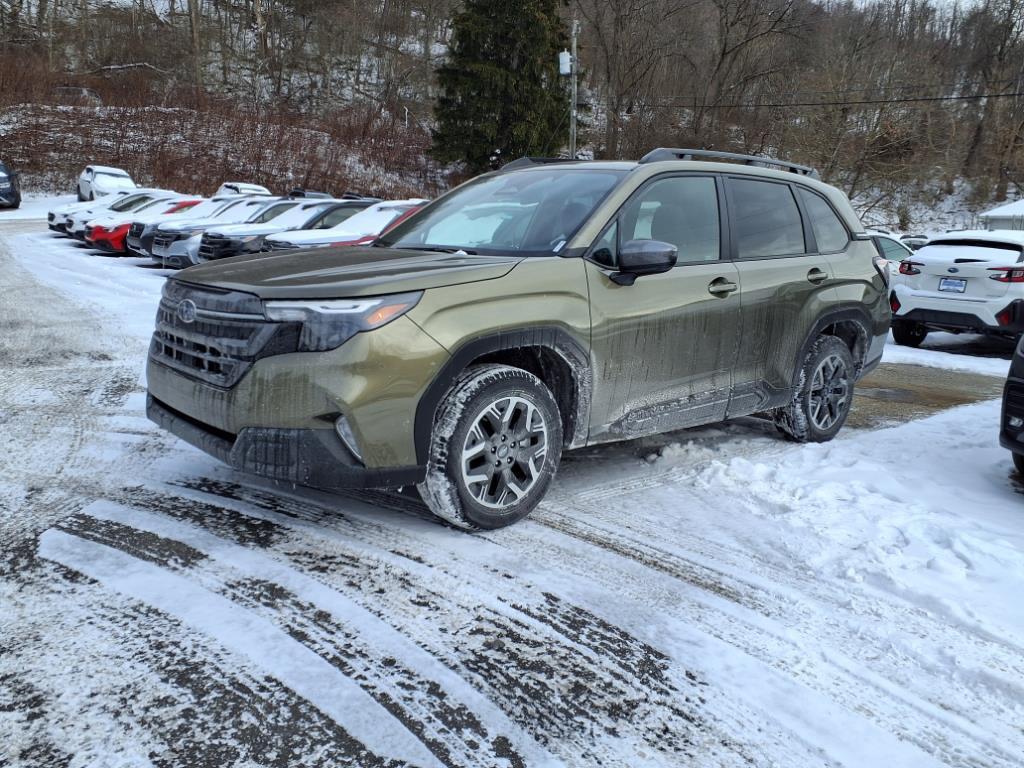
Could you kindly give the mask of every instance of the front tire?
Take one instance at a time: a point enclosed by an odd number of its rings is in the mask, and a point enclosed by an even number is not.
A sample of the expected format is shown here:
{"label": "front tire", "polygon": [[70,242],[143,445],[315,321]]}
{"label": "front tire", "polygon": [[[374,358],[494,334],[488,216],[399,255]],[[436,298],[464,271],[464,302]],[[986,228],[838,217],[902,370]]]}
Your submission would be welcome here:
{"label": "front tire", "polygon": [[777,409],[773,415],[776,426],[788,439],[798,442],[826,442],[834,438],[847,419],[852,403],[855,379],[855,364],[850,350],[842,340],[833,336],[821,336],[814,343],[805,357],[799,378],[800,384],[797,394],[787,406]]}
{"label": "front tire", "polygon": [[76,185],[77,198],[79,202],[83,202],[87,200],[82,192],[81,184]]}
{"label": "front tire", "polygon": [[560,458],[563,440],[561,418],[557,404],[550,391],[538,377],[522,369],[501,365],[481,365],[468,368],[454,383],[437,408],[430,445],[426,478],[418,487],[425,502],[434,514],[456,526],[467,530],[494,529],[510,525],[526,517],[543,498],[555,474]]}
{"label": "front tire", "polygon": [[894,320],[891,325],[891,329],[895,341],[897,345],[906,346],[915,348],[920,346],[927,336],[929,332],[927,328],[922,324],[908,321]]}

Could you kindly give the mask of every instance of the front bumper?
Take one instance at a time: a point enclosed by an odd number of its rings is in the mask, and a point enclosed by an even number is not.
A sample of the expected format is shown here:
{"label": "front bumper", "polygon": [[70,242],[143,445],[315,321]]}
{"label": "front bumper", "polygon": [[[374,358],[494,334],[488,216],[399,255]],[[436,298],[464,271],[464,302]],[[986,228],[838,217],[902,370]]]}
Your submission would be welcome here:
{"label": "front bumper", "polygon": [[200,233],[186,239],[176,240],[162,248],[154,241],[151,247],[150,255],[154,263],[173,268],[185,268],[198,263],[197,256],[202,236]]}
{"label": "front bumper", "polygon": [[[1001,446],[1015,453],[1024,455],[1024,379],[1013,375],[1013,370],[1004,387],[1000,423],[1000,442]],[[1018,428],[1009,424],[1011,418],[1021,419],[1022,423]]]}
{"label": "front bumper", "polygon": [[6,190],[0,193],[0,207],[16,207],[20,205],[21,201],[21,196],[19,191],[15,190]]}
{"label": "front bumper", "polygon": [[149,395],[147,399],[147,416],[159,426],[237,470],[280,481],[328,490],[347,488],[397,488],[421,482],[426,474],[423,466],[392,467],[368,469],[349,451],[333,429],[244,428],[236,435],[216,430],[177,411]]}

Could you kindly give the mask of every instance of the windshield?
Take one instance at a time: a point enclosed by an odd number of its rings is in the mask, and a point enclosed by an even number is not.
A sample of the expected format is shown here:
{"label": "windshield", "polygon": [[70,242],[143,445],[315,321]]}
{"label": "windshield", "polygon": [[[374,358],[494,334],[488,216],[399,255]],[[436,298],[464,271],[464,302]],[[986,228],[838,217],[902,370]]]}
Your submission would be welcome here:
{"label": "windshield", "polygon": [[285,212],[295,207],[298,204],[294,202],[283,202],[271,205],[249,219],[247,223],[266,223],[270,221]]}
{"label": "windshield", "polygon": [[96,176],[103,176],[115,178],[120,179],[131,179],[127,173],[120,172],[102,171],[98,170],[94,172]]}
{"label": "windshield", "polygon": [[301,228],[319,215],[331,203],[315,204],[297,205],[291,210],[284,213],[275,219],[274,223],[285,228]]}
{"label": "windshield", "polygon": [[213,215],[222,205],[222,201],[215,201],[207,199],[200,201],[194,205],[183,208],[179,212],[187,212],[190,218],[202,218]]}
{"label": "windshield", "polygon": [[364,207],[349,205],[337,208],[329,212],[320,220],[314,223],[310,228],[323,229],[333,228],[352,217],[357,213],[365,209]]}
{"label": "windshield", "polygon": [[134,211],[141,211],[149,209],[160,204],[169,205],[172,201],[161,198],[157,198],[146,202],[146,203],[133,208]]}
{"label": "windshield", "polygon": [[337,225],[330,230],[332,235],[350,236],[356,238],[378,234],[400,215],[416,205],[396,206],[398,205],[384,206],[374,205],[346,219],[341,225]]}
{"label": "windshield", "polygon": [[140,195],[129,195],[117,199],[117,202],[109,206],[111,210],[121,212],[121,211],[132,210],[143,202],[152,199],[149,195],[138,194]]}
{"label": "windshield", "polygon": [[597,205],[620,181],[626,171],[580,169],[563,166],[481,177],[446,196],[425,211],[400,224],[378,243],[389,247],[445,250],[460,249],[476,252],[518,252],[523,255],[544,255],[559,251],[584,222]]}

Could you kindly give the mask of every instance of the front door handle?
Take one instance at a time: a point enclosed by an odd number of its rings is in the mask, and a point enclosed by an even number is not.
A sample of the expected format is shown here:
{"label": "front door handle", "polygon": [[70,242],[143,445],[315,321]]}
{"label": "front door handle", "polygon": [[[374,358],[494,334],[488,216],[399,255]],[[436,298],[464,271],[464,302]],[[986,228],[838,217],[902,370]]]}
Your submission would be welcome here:
{"label": "front door handle", "polygon": [[816,267],[810,270],[807,274],[807,280],[813,284],[818,284],[824,281],[828,278],[828,274],[820,269]]}
{"label": "front door handle", "polygon": [[738,285],[722,277],[718,277],[708,285],[708,292],[713,295],[723,298],[738,289]]}

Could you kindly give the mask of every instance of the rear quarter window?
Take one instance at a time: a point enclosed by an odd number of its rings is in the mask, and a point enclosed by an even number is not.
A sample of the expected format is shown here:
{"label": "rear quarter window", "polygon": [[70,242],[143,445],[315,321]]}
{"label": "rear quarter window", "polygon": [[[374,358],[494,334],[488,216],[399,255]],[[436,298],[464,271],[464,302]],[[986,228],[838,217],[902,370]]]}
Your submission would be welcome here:
{"label": "rear quarter window", "polygon": [[846,228],[826,200],[819,195],[806,189],[800,188],[799,193],[810,220],[819,253],[834,253],[844,250],[849,242],[849,236]]}

